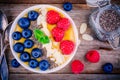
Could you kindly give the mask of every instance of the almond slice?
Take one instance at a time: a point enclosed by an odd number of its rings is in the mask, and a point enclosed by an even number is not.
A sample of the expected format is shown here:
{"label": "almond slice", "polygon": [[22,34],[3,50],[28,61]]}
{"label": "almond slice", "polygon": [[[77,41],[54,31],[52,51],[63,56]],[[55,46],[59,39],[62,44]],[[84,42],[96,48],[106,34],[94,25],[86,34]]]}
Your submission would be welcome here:
{"label": "almond slice", "polygon": [[88,34],[84,34],[83,33],[82,38],[87,41],[92,41],[93,39],[94,38],[90,35]]}
{"label": "almond slice", "polygon": [[85,32],[87,29],[87,24],[86,23],[82,23],[80,27],[80,34],[86,33]]}

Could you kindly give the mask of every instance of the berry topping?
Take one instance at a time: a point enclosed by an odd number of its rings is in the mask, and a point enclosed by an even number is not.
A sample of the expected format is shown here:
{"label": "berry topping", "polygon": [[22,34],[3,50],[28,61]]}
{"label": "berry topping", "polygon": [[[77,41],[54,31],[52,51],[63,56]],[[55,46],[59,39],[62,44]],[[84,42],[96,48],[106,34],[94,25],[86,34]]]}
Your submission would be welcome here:
{"label": "berry topping", "polygon": [[15,40],[20,40],[21,38],[22,37],[20,32],[17,31],[12,34],[12,38]]}
{"label": "berry topping", "polygon": [[25,62],[30,60],[30,54],[27,52],[23,52],[22,54],[21,52],[20,59]]}
{"label": "berry topping", "polygon": [[103,65],[103,71],[106,73],[112,73],[113,69],[113,65],[111,63],[107,63]]}
{"label": "berry topping", "polygon": [[12,67],[16,68],[20,66],[20,65],[16,59],[13,59],[11,62]]}
{"label": "berry topping", "polygon": [[39,15],[38,12],[34,11],[30,11],[29,13],[28,11],[28,18],[33,21],[37,19],[38,15]]}
{"label": "berry topping", "polygon": [[69,40],[63,40],[60,44],[60,48],[63,54],[67,55],[71,54],[74,49],[75,46],[73,42]]}
{"label": "berry topping", "polygon": [[35,48],[34,48],[31,53],[32,57],[37,58],[42,56],[43,54],[41,49]]}
{"label": "berry topping", "polygon": [[50,63],[46,60],[42,60],[41,62],[40,60],[39,67],[42,71],[43,71],[47,70],[50,66]]}
{"label": "berry topping", "polygon": [[26,39],[24,43],[25,48],[29,48],[33,47],[34,43],[32,40],[28,39]]}
{"label": "berry topping", "polygon": [[21,18],[18,20],[18,24],[21,28],[26,29],[30,26],[30,20],[28,18],[22,17],[24,18]]}
{"label": "berry topping", "polygon": [[38,63],[37,60],[33,59],[32,58],[29,62],[29,66],[32,68],[34,68],[38,67]]}
{"label": "berry topping", "polygon": [[69,11],[72,10],[72,4],[69,2],[67,2],[63,4],[63,7],[65,11]]}
{"label": "berry topping", "polygon": [[47,23],[52,24],[56,24],[60,19],[61,18],[59,13],[53,10],[51,10],[47,12]]}
{"label": "berry topping", "polygon": [[67,30],[68,29],[70,25],[70,21],[66,18],[62,18],[57,24],[57,27],[62,28],[60,29]]}
{"label": "berry topping", "polygon": [[15,52],[16,52],[20,53],[24,51],[24,45],[21,43],[17,43],[15,44],[14,44],[13,48]]}
{"label": "berry topping", "polygon": [[86,55],[86,58],[89,62],[96,63],[100,60],[100,56],[98,52],[99,51],[93,50],[89,51],[88,51]]}
{"label": "berry topping", "polygon": [[52,35],[55,41],[58,42],[59,42],[63,39],[64,35],[64,31],[61,29],[57,27],[56,27],[52,29]]}
{"label": "berry topping", "polygon": [[84,68],[84,64],[80,61],[78,60],[74,60],[71,65],[72,72],[76,74],[78,74],[82,72]]}
{"label": "berry topping", "polygon": [[24,29],[22,32],[22,36],[25,38],[30,38],[32,35],[32,31],[29,29]]}

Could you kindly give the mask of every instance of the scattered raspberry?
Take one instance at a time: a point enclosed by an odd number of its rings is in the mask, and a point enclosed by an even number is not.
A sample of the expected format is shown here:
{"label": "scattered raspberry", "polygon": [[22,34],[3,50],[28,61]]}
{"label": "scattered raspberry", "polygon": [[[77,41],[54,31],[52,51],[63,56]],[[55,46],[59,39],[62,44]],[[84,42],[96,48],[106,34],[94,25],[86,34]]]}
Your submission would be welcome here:
{"label": "scattered raspberry", "polygon": [[95,50],[93,50],[89,51],[86,55],[86,59],[91,62],[93,63],[97,63],[99,61],[100,57],[99,53]]}
{"label": "scattered raspberry", "polygon": [[78,74],[82,72],[84,68],[84,64],[80,61],[78,60],[74,60],[71,65],[72,72],[76,74]]}
{"label": "scattered raspberry", "polygon": [[71,53],[74,49],[75,46],[73,42],[69,40],[63,40],[60,44],[60,48],[63,54],[67,55],[71,54]]}
{"label": "scattered raspberry", "polygon": [[59,21],[61,17],[60,17],[59,13],[53,10],[51,10],[47,12],[47,23],[51,24],[55,24]]}
{"label": "scattered raspberry", "polygon": [[56,27],[52,29],[52,35],[55,41],[58,42],[62,40],[64,36],[64,31],[61,29],[57,27]]}
{"label": "scattered raspberry", "polygon": [[70,25],[70,21],[66,18],[62,18],[57,24],[57,27],[62,28],[60,29],[67,30],[68,29]]}

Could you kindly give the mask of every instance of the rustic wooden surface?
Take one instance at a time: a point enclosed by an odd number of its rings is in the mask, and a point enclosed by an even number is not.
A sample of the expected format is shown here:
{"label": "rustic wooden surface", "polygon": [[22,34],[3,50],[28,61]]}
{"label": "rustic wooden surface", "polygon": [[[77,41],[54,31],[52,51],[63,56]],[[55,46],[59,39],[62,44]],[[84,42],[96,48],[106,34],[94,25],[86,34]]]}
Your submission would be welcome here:
{"label": "rustic wooden surface", "polygon": [[[79,37],[81,40],[81,44],[79,46],[76,54],[73,59],[73,60],[78,59],[82,61],[85,65],[85,69],[84,70],[81,74],[76,74],[78,75],[72,74],[72,73],[70,69],[70,65],[69,63],[66,67],[59,71],[54,73],[48,74],[37,74],[33,72],[27,70],[21,66],[18,68],[13,68],[10,63],[11,61],[14,57],[13,57],[11,52],[10,49],[8,49],[6,55],[7,53],[7,58],[9,69],[10,74],[9,79],[10,80],[68,80],[66,79],[73,80],[120,80],[120,49],[118,50],[109,50],[101,49],[101,47],[106,48],[110,48],[110,45],[106,42],[101,42],[97,40],[90,28],[88,28],[87,32],[95,37],[93,41],[85,41],[81,39],[81,36],[79,33]],[[6,14],[8,18],[9,22],[14,20],[17,15],[22,11],[27,8],[34,5],[36,5],[40,2],[39,1],[40,0],[34,0],[33,2],[29,2],[32,0],[8,0],[14,2],[7,2],[7,0],[3,0],[5,1],[0,1],[0,2],[4,2],[0,4],[0,10],[3,10]],[[87,4],[73,4],[73,10],[69,12],[67,12],[72,18],[74,21],[79,31],[80,26],[82,22],[84,22],[88,23],[88,19],[90,14],[92,11],[93,10],[85,5]],[[95,49],[99,51],[100,53],[101,58],[99,63],[90,63],[85,59],[85,55],[87,51],[92,50],[90,49]],[[105,62],[109,62],[113,64],[114,66],[114,70],[112,74],[104,74],[101,67]],[[81,3],[84,3],[84,0],[53,0],[54,1],[56,1],[53,3],[62,3],[65,1],[70,1],[74,3],[78,3],[81,1]],[[2,4],[5,3],[36,3],[34,1],[35,1],[38,3],[36,4]],[[51,5],[58,7],[62,9],[62,4],[52,4]],[[41,0],[40,3],[44,3],[49,3],[49,0],[43,0]],[[51,3],[52,3],[52,0],[51,1]],[[116,1],[118,0],[114,0]]]}

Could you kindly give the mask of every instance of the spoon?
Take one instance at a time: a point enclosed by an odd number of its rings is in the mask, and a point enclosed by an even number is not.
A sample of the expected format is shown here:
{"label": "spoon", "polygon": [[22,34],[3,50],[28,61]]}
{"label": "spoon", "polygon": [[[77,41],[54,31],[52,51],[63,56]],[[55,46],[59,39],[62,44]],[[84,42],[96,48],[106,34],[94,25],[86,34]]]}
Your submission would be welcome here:
{"label": "spoon", "polygon": [[[1,42],[1,53],[2,53],[4,45],[4,39],[3,39],[5,35],[3,36],[5,30],[8,24],[7,18],[5,14],[1,11],[0,12],[0,28]],[[1,58],[0,71],[2,80],[8,80],[8,68],[5,55],[4,54],[2,58],[1,56]]]}

